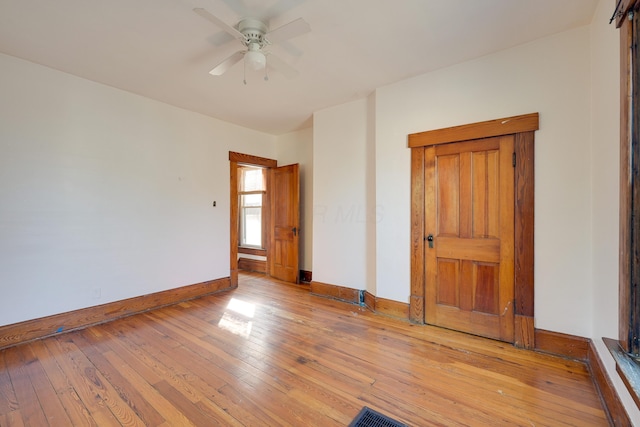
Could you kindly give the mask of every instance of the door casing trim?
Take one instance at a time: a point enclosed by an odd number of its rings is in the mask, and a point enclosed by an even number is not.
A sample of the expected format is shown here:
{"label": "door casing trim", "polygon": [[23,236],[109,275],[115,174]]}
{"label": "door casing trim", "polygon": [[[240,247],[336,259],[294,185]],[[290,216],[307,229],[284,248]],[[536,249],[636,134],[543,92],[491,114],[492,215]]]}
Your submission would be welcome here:
{"label": "door casing trim", "polygon": [[523,115],[422,132],[408,135],[408,146],[411,150],[411,288],[409,317],[412,322],[425,324],[425,300],[426,286],[424,270],[424,235],[425,202],[424,198],[425,180],[424,147],[434,145],[472,140],[498,136],[515,135],[515,192],[514,196],[515,210],[514,286],[515,328],[514,346],[531,349],[535,349],[534,316],[534,132],[539,129],[539,113]]}

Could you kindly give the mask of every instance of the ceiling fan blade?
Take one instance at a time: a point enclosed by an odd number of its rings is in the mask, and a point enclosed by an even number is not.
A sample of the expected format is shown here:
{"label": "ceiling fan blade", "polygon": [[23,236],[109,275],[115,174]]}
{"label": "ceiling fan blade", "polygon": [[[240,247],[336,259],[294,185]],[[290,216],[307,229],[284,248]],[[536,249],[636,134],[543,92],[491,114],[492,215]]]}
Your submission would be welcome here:
{"label": "ceiling fan blade", "polygon": [[239,51],[224,60],[210,71],[209,73],[215,76],[219,76],[223,74],[230,68],[238,62],[244,57],[245,51]]}
{"label": "ceiling fan blade", "polygon": [[235,38],[242,40],[246,37],[239,31],[218,18],[206,10],[202,8],[194,8],[193,11],[200,16],[206,19]]}
{"label": "ceiling fan blade", "polygon": [[266,37],[270,43],[276,43],[293,38],[306,33],[310,31],[310,26],[303,18],[299,18],[289,23],[279,27],[267,33]]}
{"label": "ceiling fan blade", "polygon": [[267,65],[271,67],[275,70],[281,73],[286,77],[290,79],[297,77],[299,73],[292,67],[288,64],[283,61],[278,57],[273,55],[274,54],[269,53],[267,57]]}

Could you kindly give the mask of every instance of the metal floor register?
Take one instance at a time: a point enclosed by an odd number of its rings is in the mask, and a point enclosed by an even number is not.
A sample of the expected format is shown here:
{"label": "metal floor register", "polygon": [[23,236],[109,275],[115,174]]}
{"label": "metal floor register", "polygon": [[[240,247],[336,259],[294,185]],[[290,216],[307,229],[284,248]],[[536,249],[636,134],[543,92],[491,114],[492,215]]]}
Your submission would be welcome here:
{"label": "metal floor register", "polygon": [[392,419],[380,413],[365,406],[356,417],[349,425],[349,427],[408,427],[410,426]]}

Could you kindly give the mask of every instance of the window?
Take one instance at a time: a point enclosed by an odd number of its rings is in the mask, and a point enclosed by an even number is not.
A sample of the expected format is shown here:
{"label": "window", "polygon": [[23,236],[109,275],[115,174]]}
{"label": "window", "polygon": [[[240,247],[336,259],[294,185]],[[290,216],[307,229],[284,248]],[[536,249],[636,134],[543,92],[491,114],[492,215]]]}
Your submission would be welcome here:
{"label": "window", "polygon": [[619,335],[618,340],[603,338],[616,361],[618,371],[636,404],[640,407],[640,321],[640,259],[637,255],[640,251],[640,217],[637,213],[640,209],[640,69],[640,51],[637,46],[640,41],[640,23],[638,12],[640,0],[618,0],[611,22],[615,20],[621,34],[621,120],[620,209],[619,288]]}
{"label": "window", "polygon": [[264,220],[263,209],[266,185],[265,184],[265,172],[264,168],[256,167],[241,167],[238,169],[239,177],[239,215],[240,219],[239,224],[239,245],[245,247],[260,248],[264,248]]}

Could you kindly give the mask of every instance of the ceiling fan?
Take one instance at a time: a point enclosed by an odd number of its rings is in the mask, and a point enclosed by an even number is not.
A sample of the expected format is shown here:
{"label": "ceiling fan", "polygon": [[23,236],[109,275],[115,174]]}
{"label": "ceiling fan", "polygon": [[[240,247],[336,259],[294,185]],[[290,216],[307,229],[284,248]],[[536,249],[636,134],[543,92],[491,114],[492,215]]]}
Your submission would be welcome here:
{"label": "ceiling fan", "polygon": [[[195,13],[208,20],[238,40],[245,47],[225,59],[213,68],[209,73],[215,76],[220,76],[241,60],[244,59],[245,68],[248,66],[255,70],[265,69],[268,55],[269,59],[269,65],[291,79],[297,75],[297,71],[273,54],[265,50],[266,46],[296,37],[310,31],[310,26],[303,18],[299,18],[275,29],[269,30],[267,25],[258,19],[250,18],[241,19],[234,27],[229,25],[203,8],[194,8]],[[265,80],[269,79],[265,74]]]}

